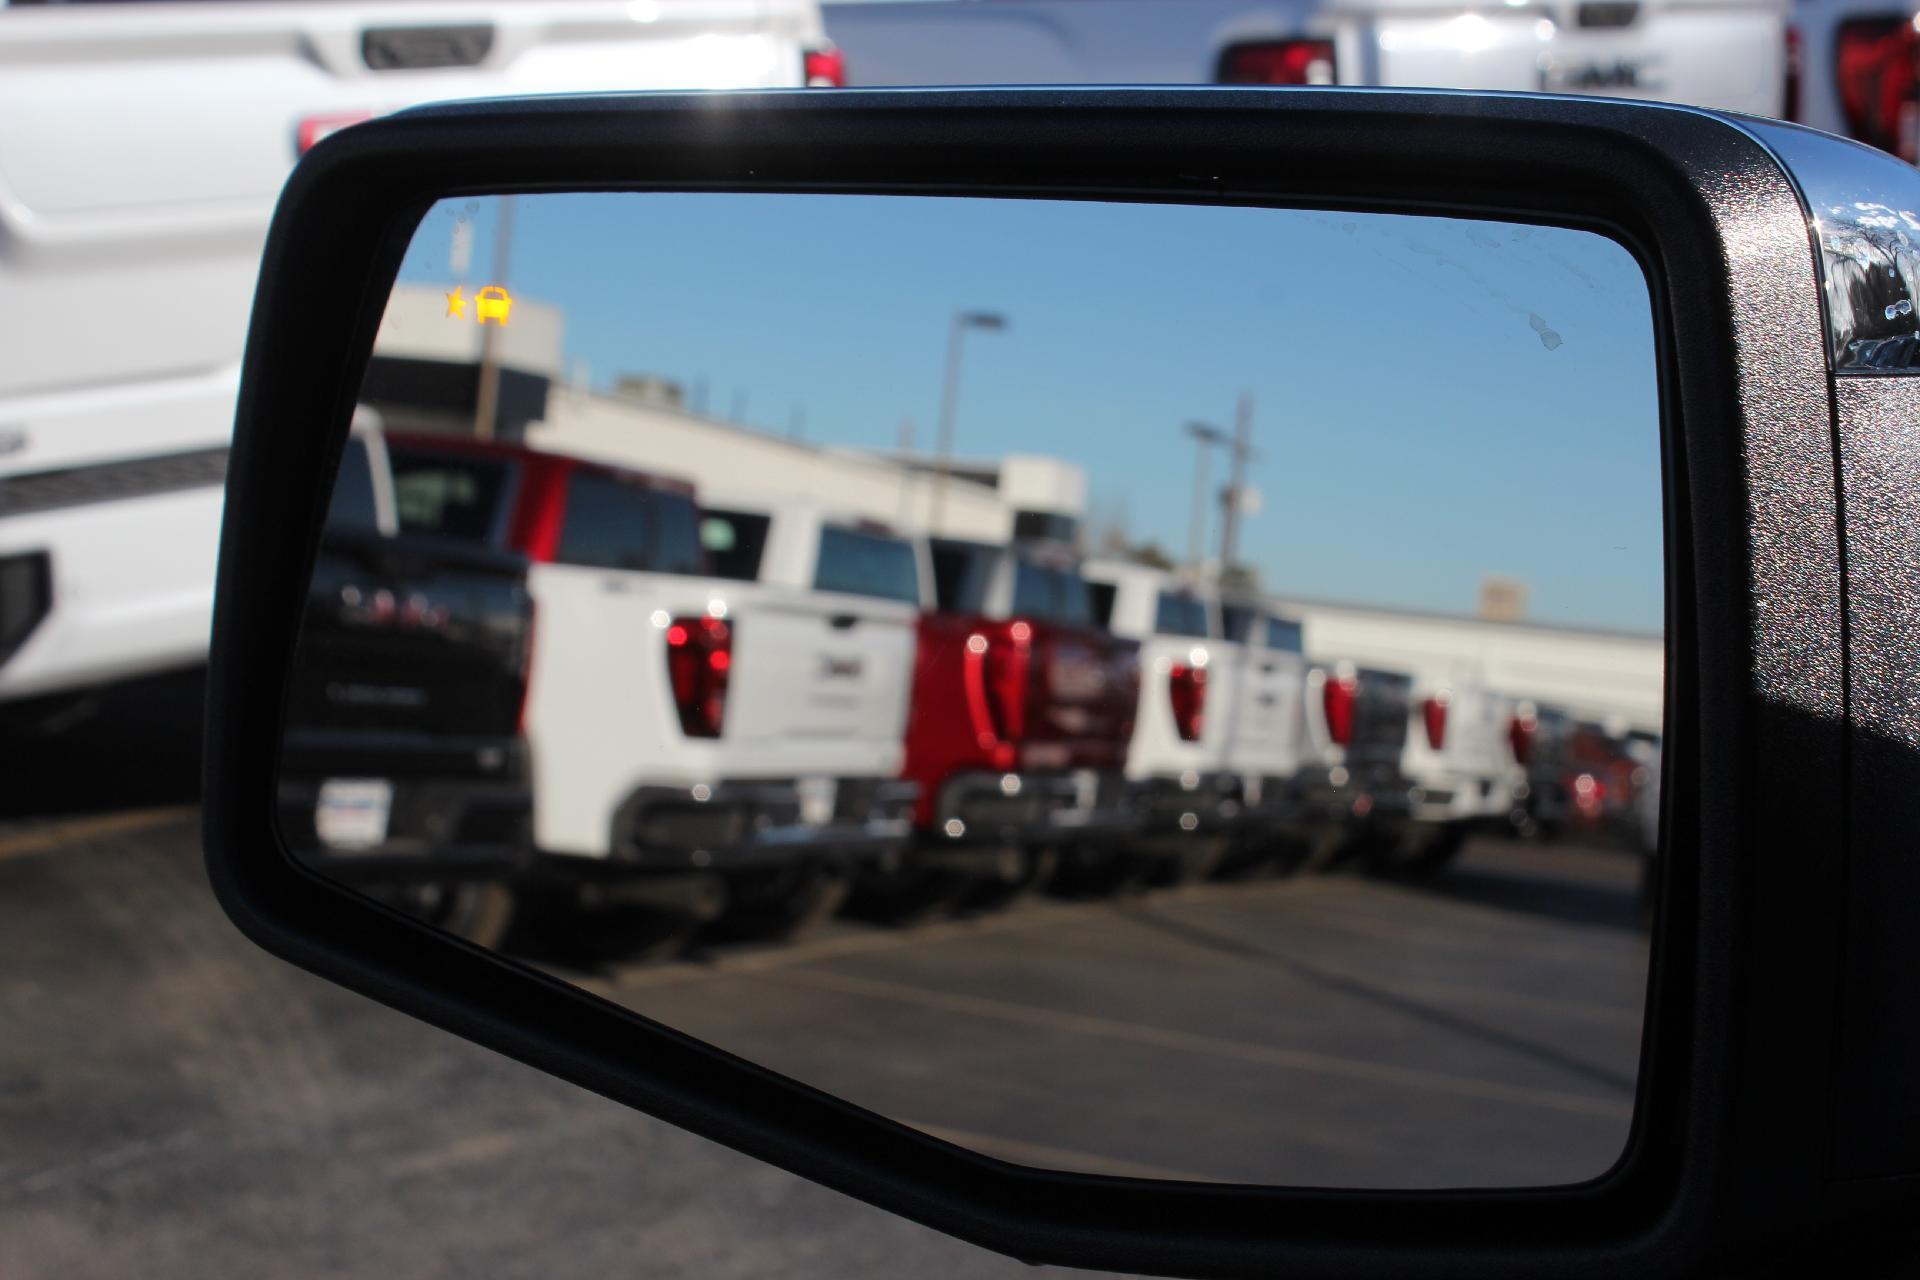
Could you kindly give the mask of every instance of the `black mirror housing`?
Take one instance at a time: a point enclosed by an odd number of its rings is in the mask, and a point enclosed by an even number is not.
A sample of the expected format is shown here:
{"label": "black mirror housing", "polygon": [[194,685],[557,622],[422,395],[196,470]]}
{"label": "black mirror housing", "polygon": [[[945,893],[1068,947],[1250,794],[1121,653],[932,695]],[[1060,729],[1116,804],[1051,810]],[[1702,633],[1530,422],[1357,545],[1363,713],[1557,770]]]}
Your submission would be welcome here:
{"label": "black mirror housing", "polygon": [[[1848,547],[1867,537],[1865,571],[1889,601],[1911,591],[1920,545],[1920,489],[1896,444],[1917,395],[1895,366],[1837,383],[1821,292],[1835,254],[1809,237],[1810,170],[1842,171],[1898,208],[1917,178],[1898,162],[1807,132],[1665,106],[1442,92],[1039,89],[570,98],[417,109],[341,132],[310,151],[286,188],[266,249],[232,447],[211,673],[204,839],[223,907],[252,939],[295,964],[563,1078],[920,1222],[1030,1262],[1205,1276],[1656,1274],[1770,1266],[1903,1218],[1920,1158],[1909,1085],[1920,1048],[1898,1002],[1898,962],[1913,959],[1905,864],[1887,852],[1920,789],[1889,790],[1917,776],[1907,673],[1885,655],[1914,652],[1920,619],[1891,603],[1849,631]],[[1663,881],[1636,1114],[1625,1156],[1606,1176],[1579,1186],[1522,1191],[1372,1192],[1169,1183],[1032,1170],[965,1151],[720,1052],[565,984],[424,929],[303,869],[279,847],[271,802],[286,680],[327,493],[387,291],[418,218],[446,195],[587,189],[908,193],[1271,205],[1508,217],[1598,230],[1631,247],[1653,285],[1662,396],[1668,599]],[[1900,493],[1904,523],[1843,524],[1854,477],[1874,493]],[[1879,707],[1869,752],[1848,716]],[[1862,704],[1849,673],[1880,672]]]}

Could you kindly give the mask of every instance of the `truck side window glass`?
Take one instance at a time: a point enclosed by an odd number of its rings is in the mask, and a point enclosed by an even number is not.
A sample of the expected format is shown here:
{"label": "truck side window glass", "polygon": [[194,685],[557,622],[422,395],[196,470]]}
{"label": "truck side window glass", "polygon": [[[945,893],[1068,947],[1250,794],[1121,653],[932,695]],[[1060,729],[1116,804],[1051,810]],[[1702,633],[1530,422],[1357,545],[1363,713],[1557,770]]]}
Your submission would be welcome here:
{"label": "truck side window glass", "polygon": [[1158,595],[1154,630],[1156,634],[1176,636],[1206,637],[1208,633],[1205,605],[1197,597],[1171,592],[1162,592]]}
{"label": "truck side window glass", "polygon": [[1085,580],[1076,572],[1019,558],[1016,562],[1015,586],[1012,610],[1015,615],[1070,624],[1090,625],[1094,616]]}
{"label": "truck side window glass", "polygon": [[330,532],[344,531],[374,533],[379,532],[373,481],[369,456],[363,441],[356,437],[349,438],[341,459],[340,470],[336,477],[326,523]]}
{"label": "truck side window glass", "polygon": [[1293,653],[1304,652],[1303,631],[1301,624],[1291,620],[1268,616],[1266,646],[1270,650]]}
{"label": "truck side window glass", "polygon": [[745,581],[757,581],[770,525],[770,517],[751,513],[706,509],[701,522],[700,536],[710,572],[721,577]]}
{"label": "truck side window glass", "polygon": [[897,600],[911,604],[919,604],[919,589],[915,557],[911,545],[900,539],[829,526],[822,529],[814,585],[815,589]]}
{"label": "truck side window glass", "polygon": [[564,520],[555,556],[556,562],[589,567],[642,570],[653,568],[649,551],[652,544],[649,493],[645,488],[597,471],[576,471],[569,480]]}
{"label": "truck side window glass", "polygon": [[699,510],[693,499],[684,493],[657,490],[648,493],[648,503],[652,511],[654,543],[652,570],[664,573],[694,575],[708,572],[708,561],[702,545]]}
{"label": "truck side window glass", "polygon": [[1237,643],[1247,643],[1252,629],[1252,623],[1255,615],[1252,609],[1240,605],[1222,605],[1222,615],[1224,638],[1229,641]]}
{"label": "truck side window glass", "polygon": [[984,609],[988,580],[992,565],[992,549],[975,544],[935,538],[930,546],[938,608],[949,612],[978,613]]}
{"label": "truck side window glass", "polygon": [[449,452],[431,451],[415,454],[405,448],[389,447],[400,531],[472,541],[497,542],[503,532],[505,504],[510,485],[510,469],[505,461],[480,455],[460,456]]}
{"label": "truck side window glass", "polygon": [[1098,626],[1110,629],[1116,593],[1115,584],[1103,582],[1089,582],[1088,588],[1092,619]]}

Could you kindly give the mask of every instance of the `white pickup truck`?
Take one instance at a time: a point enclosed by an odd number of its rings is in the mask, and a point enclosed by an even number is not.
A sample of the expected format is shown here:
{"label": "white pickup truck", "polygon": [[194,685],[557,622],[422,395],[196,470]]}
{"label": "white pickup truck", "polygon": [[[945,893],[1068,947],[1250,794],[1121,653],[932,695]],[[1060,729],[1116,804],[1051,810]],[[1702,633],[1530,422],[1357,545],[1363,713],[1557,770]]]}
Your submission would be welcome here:
{"label": "white pickup truck", "polygon": [[1469,674],[1419,680],[1414,687],[1402,767],[1412,787],[1409,827],[1398,854],[1419,870],[1437,870],[1455,858],[1466,838],[1476,830],[1513,830],[1526,799],[1526,771],[1513,748],[1512,725],[1521,704],[1515,699],[1497,692]]}
{"label": "white pickup truck", "polygon": [[814,0],[525,0],[161,3],[0,6],[0,409],[0,702],[18,719],[39,719],[44,698],[206,659],[224,470],[244,334],[269,213],[297,155],[324,134],[363,118],[427,101],[506,95],[662,88],[799,86],[838,79]]}
{"label": "white pickup truck", "polygon": [[536,622],[524,724],[533,763],[535,869],[577,902],[650,900],[663,885],[717,885],[724,895],[689,908],[744,931],[789,932],[830,912],[839,884],[861,859],[896,855],[909,838],[916,787],[899,781],[918,609],[917,561],[911,543],[789,503],[755,526],[743,511],[704,517],[731,577],[712,573],[695,496],[686,484],[518,446],[396,435],[388,442],[403,529],[476,537],[526,554]]}
{"label": "white pickup truck", "polygon": [[827,0],[824,9],[829,37],[844,51],[851,78],[860,85],[1204,83],[1325,84],[1587,93],[1662,100],[1765,115],[1781,115],[1788,85],[1785,0],[1501,0],[1340,0]]}
{"label": "white pickup truck", "polygon": [[1121,560],[1093,560],[1083,570],[1094,594],[1095,615],[1116,634],[1140,642],[1140,694],[1126,771],[1142,826],[1135,844],[1151,860],[1149,878],[1163,881],[1196,878],[1211,873],[1228,854],[1243,815],[1241,781],[1231,766],[1230,748],[1236,717],[1233,710],[1243,691],[1243,646],[1225,640],[1219,602],[1211,589],[1168,570]]}
{"label": "white pickup truck", "polygon": [[1299,790],[1305,735],[1303,708],[1307,676],[1302,624],[1271,610],[1256,599],[1228,597],[1220,603],[1223,637],[1232,646],[1224,655],[1240,667],[1232,682],[1240,694],[1217,712],[1229,718],[1229,766],[1237,779],[1244,816],[1241,833],[1228,857],[1237,869],[1265,862],[1281,849],[1280,839],[1301,836]]}

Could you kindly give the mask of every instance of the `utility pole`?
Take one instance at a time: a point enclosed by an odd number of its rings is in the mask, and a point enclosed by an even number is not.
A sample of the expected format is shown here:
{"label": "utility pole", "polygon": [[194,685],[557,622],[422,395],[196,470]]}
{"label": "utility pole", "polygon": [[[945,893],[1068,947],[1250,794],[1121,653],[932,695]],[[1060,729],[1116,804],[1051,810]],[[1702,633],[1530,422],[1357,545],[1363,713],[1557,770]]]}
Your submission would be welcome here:
{"label": "utility pole", "polygon": [[1230,475],[1228,484],[1222,493],[1223,521],[1221,536],[1221,572],[1226,573],[1238,564],[1238,543],[1246,486],[1247,467],[1256,455],[1251,445],[1254,404],[1252,393],[1243,392],[1238,403],[1233,441],[1229,447],[1230,461]]}
{"label": "utility pole", "polygon": [[1004,332],[1008,326],[1007,318],[1001,313],[980,311],[956,311],[951,319],[936,444],[936,474],[928,528],[931,533],[941,533],[945,494],[949,478],[964,336],[968,328],[992,332]]}
{"label": "utility pole", "polygon": [[920,476],[910,465],[915,445],[915,425],[911,416],[903,416],[900,423],[898,437],[900,488],[899,519],[902,529],[913,527],[912,513],[914,493]]}
{"label": "utility pole", "polygon": [[796,441],[804,440],[807,414],[805,405],[797,403],[792,407],[790,414],[789,439]]}
{"label": "utility pole", "polygon": [[[494,438],[498,414],[500,371],[497,350],[499,323],[489,326],[480,322],[481,344],[473,433],[477,440],[490,440]],[[516,196],[499,197],[494,232],[493,272],[490,284],[504,288],[509,271],[516,204]]]}
{"label": "utility pole", "polygon": [[1187,560],[1196,573],[1204,567],[1207,516],[1209,504],[1209,467],[1212,448],[1229,444],[1230,436],[1220,428],[1203,422],[1194,421],[1186,424],[1184,430],[1196,443],[1196,465]]}

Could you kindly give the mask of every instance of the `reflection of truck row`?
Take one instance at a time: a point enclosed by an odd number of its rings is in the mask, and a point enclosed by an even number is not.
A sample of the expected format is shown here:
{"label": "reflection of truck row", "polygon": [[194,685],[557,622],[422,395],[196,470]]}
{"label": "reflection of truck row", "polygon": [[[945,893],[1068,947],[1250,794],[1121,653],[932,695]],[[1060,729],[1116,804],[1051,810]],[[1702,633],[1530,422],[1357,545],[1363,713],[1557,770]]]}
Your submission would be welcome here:
{"label": "reflection of truck row", "polygon": [[[372,0],[322,5],[289,4],[0,6],[0,351],[0,703],[61,695],[120,678],[206,660],[224,471],[244,329],[269,212],[298,154],[330,129],[427,100],[671,87],[780,87],[832,81],[838,62],[826,52],[815,0],[683,0],[645,12],[620,0],[468,0],[450,28],[444,5]],[[138,102],[137,112],[73,109],[87,103]]]}
{"label": "reflection of truck row", "polygon": [[[283,783],[283,828],[307,856],[368,882],[411,884],[413,910],[501,920],[500,882],[512,878],[578,905],[664,885],[711,887],[704,899],[738,931],[787,934],[825,917],[853,890],[865,909],[896,918],[1049,881],[1089,888],[1133,872],[1166,882],[1277,856],[1285,867],[1363,851],[1371,861],[1443,865],[1470,831],[1524,814],[1537,825],[1622,826],[1647,773],[1594,727],[1461,681],[1433,687],[1384,669],[1304,660],[1300,625],[1250,599],[1223,601],[1209,584],[1129,562],[1080,563],[1062,543],[909,538],[802,498],[734,498],[699,505],[687,484],[566,456],[447,437],[381,435],[360,427],[351,442],[319,564]],[[495,820],[489,848],[459,834]],[[471,776],[455,759],[487,762],[493,776]]]}

